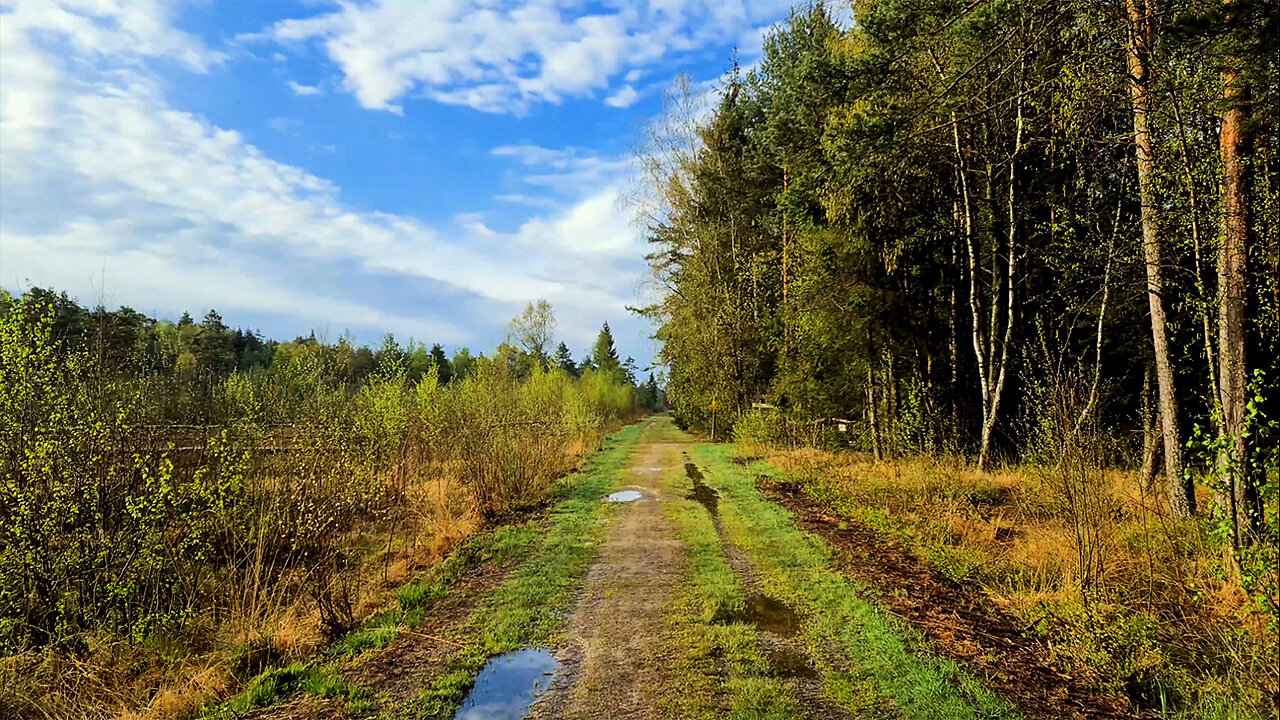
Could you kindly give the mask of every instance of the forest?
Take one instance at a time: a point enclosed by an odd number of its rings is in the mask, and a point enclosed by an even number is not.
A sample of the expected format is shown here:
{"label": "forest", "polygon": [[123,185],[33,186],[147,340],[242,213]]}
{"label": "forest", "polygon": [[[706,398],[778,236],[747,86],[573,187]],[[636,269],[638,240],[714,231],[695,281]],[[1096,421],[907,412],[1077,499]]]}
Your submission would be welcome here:
{"label": "forest", "polygon": [[[1235,665],[1239,678],[1265,677],[1263,695],[1275,692],[1276,564],[1280,394],[1280,45],[1280,6],[1272,2],[855,2],[852,24],[838,22],[823,4],[800,10],[767,39],[758,65],[732,70],[705,111],[696,91],[674,92],[640,155],[652,226],[650,263],[660,299],[642,310],[656,324],[674,417],[685,427],[783,447],[848,447],[897,466],[946,457],[957,472],[1012,473],[1021,496],[1075,532],[1063,539],[1081,558],[1052,588],[1098,601],[1089,626],[1109,626],[1108,611],[1164,625],[1163,648],[1182,669],[1233,666],[1234,641],[1200,643],[1184,597],[1228,587],[1250,598],[1207,624],[1264,628],[1258,659]],[[1152,577],[1113,565],[1154,556],[1136,545],[1190,540],[1206,568],[1148,588]],[[929,492],[858,476],[843,489],[903,518],[929,515]],[[1184,523],[1160,537],[1116,531],[1137,506]],[[808,459],[808,475],[825,483],[840,470]],[[1123,664],[1114,637],[1104,663]]]}

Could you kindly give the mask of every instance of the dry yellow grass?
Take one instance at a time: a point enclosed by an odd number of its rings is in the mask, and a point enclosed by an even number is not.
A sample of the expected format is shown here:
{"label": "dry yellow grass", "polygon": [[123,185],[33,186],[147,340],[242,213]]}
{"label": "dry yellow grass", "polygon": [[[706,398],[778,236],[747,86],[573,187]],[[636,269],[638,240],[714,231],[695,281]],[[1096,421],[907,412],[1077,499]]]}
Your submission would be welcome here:
{"label": "dry yellow grass", "polygon": [[[174,720],[193,717],[207,702],[224,696],[236,682],[229,671],[237,652],[249,645],[270,647],[272,656],[281,659],[306,658],[326,643],[318,609],[306,590],[299,570],[276,582],[280,587],[268,593],[252,586],[231,597],[254,598],[227,609],[227,614],[193,647],[187,637],[182,651],[167,657],[151,648],[144,650],[119,642],[72,655],[45,653],[4,657],[0,664],[0,717],[21,714],[38,718],[117,718],[121,720]],[[366,619],[386,608],[396,589],[444,557],[479,526],[465,492],[441,464],[417,471],[404,491],[410,511],[401,527],[367,528],[350,538],[352,547],[364,548],[361,565],[349,584],[356,622]],[[240,582],[254,583],[252,571],[238,576]]]}
{"label": "dry yellow grass", "polygon": [[[1242,685],[1261,695],[1275,693],[1278,682],[1274,629],[1267,629],[1265,617],[1250,613],[1250,598],[1224,569],[1222,553],[1200,525],[1171,518],[1162,492],[1141,486],[1134,472],[1106,470],[1096,477],[1102,511],[1081,520],[1056,496],[1043,471],[1019,466],[983,474],[949,459],[917,458],[875,463],[864,455],[807,449],[785,450],[756,448],[748,452],[761,455],[787,477],[805,484],[812,496],[839,512],[901,539],[954,579],[980,584],[992,600],[1047,636],[1067,660],[1099,666],[1101,676],[1116,686],[1155,667],[1187,684],[1237,693]],[[1076,531],[1088,532],[1093,570],[1083,565]]]}

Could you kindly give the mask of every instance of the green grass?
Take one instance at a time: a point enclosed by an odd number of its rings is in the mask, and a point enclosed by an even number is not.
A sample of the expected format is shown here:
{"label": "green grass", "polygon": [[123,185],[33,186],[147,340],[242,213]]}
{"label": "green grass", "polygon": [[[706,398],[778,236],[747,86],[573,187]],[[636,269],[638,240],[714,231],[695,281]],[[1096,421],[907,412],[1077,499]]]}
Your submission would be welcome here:
{"label": "green grass", "polygon": [[666,715],[681,718],[733,718],[737,720],[787,720],[804,717],[788,686],[771,675],[769,662],[760,649],[754,625],[731,621],[746,605],[746,589],[726,559],[718,534],[708,513],[694,501],[677,499],[683,484],[673,475],[663,478],[670,495],[663,507],[684,544],[689,563],[689,575],[673,600],[668,619],[668,645],[662,654],[668,661],[669,677],[661,678],[659,703]]}
{"label": "green grass", "polygon": [[292,663],[287,666],[270,669],[253,679],[240,694],[225,702],[205,709],[203,718],[231,718],[253,710],[267,707],[297,692],[315,697],[342,700],[348,712],[358,715],[366,714],[372,711],[376,705],[376,698],[366,689],[348,683],[339,673],[339,667],[334,663],[321,665],[318,661]]}
{"label": "green grass", "polygon": [[603,450],[589,461],[587,469],[563,479],[551,493],[559,502],[551,509],[546,525],[528,539],[534,544],[528,560],[513,572],[507,581],[484,600],[468,620],[474,630],[469,641],[449,658],[445,674],[399,714],[421,719],[450,718],[488,659],[525,646],[551,643],[563,625],[564,614],[573,597],[574,589],[593,559],[602,528],[603,514],[614,510],[600,500],[616,486],[646,423],[630,426],[607,438]]}
{"label": "green grass", "polygon": [[856,586],[837,572],[832,549],[821,539],[798,530],[785,510],[761,497],[753,481],[759,467],[736,467],[730,460],[731,447],[701,445],[690,451],[705,473],[705,482],[720,492],[720,516],[726,539],[749,556],[763,591],[782,600],[809,617],[802,634],[823,675],[825,692],[833,699],[854,712],[876,711],[922,720],[1003,719],[1021,717],[1013,707],[990,692],[955,663],[930,654],[922,638],[864,598],[866,589]]}

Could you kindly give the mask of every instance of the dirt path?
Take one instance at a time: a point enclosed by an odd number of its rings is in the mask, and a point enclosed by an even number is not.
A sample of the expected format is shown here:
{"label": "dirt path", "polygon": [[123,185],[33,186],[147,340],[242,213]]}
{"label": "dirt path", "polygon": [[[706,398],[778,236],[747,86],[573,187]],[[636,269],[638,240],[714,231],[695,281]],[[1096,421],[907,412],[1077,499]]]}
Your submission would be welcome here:
{"label": "dirt path", "polygon": [[652,440],[653,427],[648,428],[627,475],[629,483],[623,490],[638,490],[643,496],[618,509],[568,622],[568,640],[561,652],[562,670],[547,696],[535,707],[535,718],[657,718],[657,713],[650,687],[655,681],[654,668],[662,665],[655,652],[665,627],[664,616],[671,595],[681,582],[687,561],[670,523],[659,507],[665,498],[658,479],[680,465],[680,445]]}
{"label": "dirt path", "polygon": [[[625,440],[601,452],[602,461],[574,481],[561,505],[504,536],[524,549],[520,559],[499,567],[487,561],[469,570],[422,620],[384,648],[340,663],[345,684],[364,693],[365,710],[318,691],[319,697],[284,696],[260,717],[334,720],[358,715],[388,718],[516,718],[530,705],[530,718],[574,720],[747,717],[763,720],[840,720],[865,717],[908,718],[1119,718],[1125,714],[1050,669],[1033,647],[1020,642],[1015,629],[987,621],[968,595],[938,582],[933,572],[906,562],[896,548],[830,524],[787,488],[759,488],[745,465],[733,461],[728,447],[700,445],[663,417],[629,429]],[[513,650],[540,652],[551,649],[559,663],[546,690],[530,691],[538,671],[500,701],[504,711],[454,714],[463,694],[496,684],[482,677],[488,662]],[[847,575],[894,591],[865,602],[843,578]],[[851,551],[868,558],[860,573],[837,559]],[[640,498],[611,506],[602,494],[630,490]],[[900,634],[901,620],[931,641],[924,647]],[[938,655],[957,660],[973,674],[946,664]],[[1021,706],[1020,714],[988,689]]]}

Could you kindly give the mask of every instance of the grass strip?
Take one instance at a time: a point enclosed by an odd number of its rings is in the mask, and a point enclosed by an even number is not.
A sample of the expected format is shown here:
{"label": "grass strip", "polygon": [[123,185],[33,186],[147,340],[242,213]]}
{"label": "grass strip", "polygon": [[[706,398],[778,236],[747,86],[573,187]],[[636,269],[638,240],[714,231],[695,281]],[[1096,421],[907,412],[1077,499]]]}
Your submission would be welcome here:
{"label": "grass strip", "polygon": [[751,624],[729,621],[745,608],[746,590],[724,555],[720,538],[708,513],[696,502],[679,499],[682,487],[674,474],[663,478],[668,495],[662,506],[685,546],[689,564],[689,577],[673,599],[669,619],[668,646],[662,656],[668,659],[670,676],[661,679],[659,705],[666,716],[680,718],[732,718],[736,720],[793,720],[804,716],[789,686],[771,675],[770,665],[759,646],[756,628]]}
{"label": "grass strip", "polygon": [[881,711],[921,720],[964,720],[1020,718],[1020,714],[953,662],[928,653],[923,639],[863,597],[867,590],[851,582],[835,569],[834,552],[826,542],[797,528],[785,509],[765,500],[755,487],[754,474],[765,466],[738,467],[731,460],[731,446],[698,445],[690,452],[703,467],[706,482],[720,492],[720,517],[726,540],[749,555],[764,590],[812,618],[805,626],[805,639],[824,674],[824,689],[832,698],[854,712]]}

